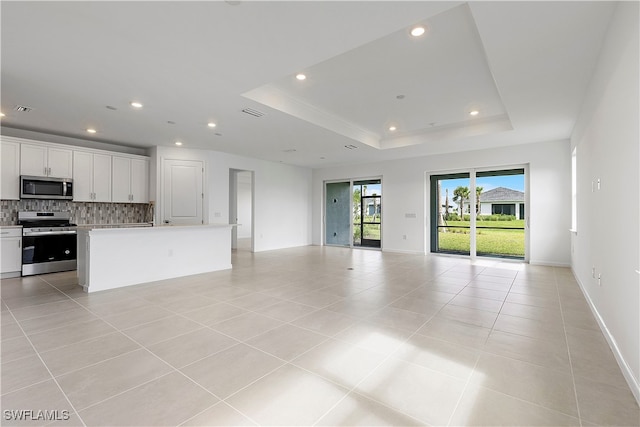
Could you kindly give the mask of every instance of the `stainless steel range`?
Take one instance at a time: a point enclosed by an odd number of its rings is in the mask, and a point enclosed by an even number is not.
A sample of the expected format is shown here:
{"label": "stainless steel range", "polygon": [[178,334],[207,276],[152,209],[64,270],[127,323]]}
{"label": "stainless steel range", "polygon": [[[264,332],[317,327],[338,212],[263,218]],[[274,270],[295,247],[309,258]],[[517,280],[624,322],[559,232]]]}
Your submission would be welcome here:
{"label": "stainless steel range", "polygon": [[70,213],[66,212],[18,212],[18,224],[23,226],[22,249],[22,276],[70,270],[75,270],[77,266],[76,254],[77,242],[77,233],[75,224],[70,224]]}

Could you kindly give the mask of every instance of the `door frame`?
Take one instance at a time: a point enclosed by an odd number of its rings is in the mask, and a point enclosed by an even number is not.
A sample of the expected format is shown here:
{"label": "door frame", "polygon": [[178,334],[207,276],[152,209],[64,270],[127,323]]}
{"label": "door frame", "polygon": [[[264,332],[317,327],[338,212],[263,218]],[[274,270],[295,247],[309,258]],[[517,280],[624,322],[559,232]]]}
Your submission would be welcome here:
{"label": "door frame", "polygon": [[[244,172],[250,173],[251,177],[250,183],[251,197],[251,237],[250,252],[255,252],[255,171],[252,170],[229,168],[229,223],[232,224],[237,223],[238,205],[238,174]],[[231,249],[237,249],[237,226],[232,227],[231,245]]]}
{"label": "door frame", "polygon": [[[341,247],[355,249],[373,250],[382,251],[383,249],[383,230],[382,209],[384,209],[384,182],[382,174],[377,176],[339,179],[323,180],[322,219],[322,245],[325,246]],[[353,240],[354,225],[353,216],[353,193],[354,181],[380,180],[381,190],[380,200],[381,208],[380,239],[380,247],[355,246]],[[350,227],[350,245],[341,245],[327,244],[326,239],[326,227],[327,229],[326,219],[327,197],[326,184],[335,183],[346,183],[347,181],[350,185],[350,217],[349,221]]]}
{"label": "door frame", "polygon": [[[433,241],[433,215],[431,203],[432,194],[431,189],[431,177],[441,175],[452,175],[469,173],[469,180],[470,190],[476,186],[476,174],[483,172],[499,171],[503,170],[524,169],[525,217],[524,233],[525,231],[524,254],[524,259],[512,258],[496,258],[504,261],[523,262],[528,263],[530,258],[530,214],[531,210],[530,195],[530,172],[529,163],[523,164],[509,164],[505,165],[434,171],[429,171],[425,172],[425,187],[426,191],[425,204],[426,219],[425,224],[425,253],[444,256],[448,256],[468,258],[474,261],[478,258],[476,251],[476,218],[475,209],[471,209],[470,244],[470,254],[454,254],[434,252],[432,249]],[[470,191],[471,198],[470,201],[471,206],[475,206],[475,191]],[[479,256],[484,259],[492,257]]]}

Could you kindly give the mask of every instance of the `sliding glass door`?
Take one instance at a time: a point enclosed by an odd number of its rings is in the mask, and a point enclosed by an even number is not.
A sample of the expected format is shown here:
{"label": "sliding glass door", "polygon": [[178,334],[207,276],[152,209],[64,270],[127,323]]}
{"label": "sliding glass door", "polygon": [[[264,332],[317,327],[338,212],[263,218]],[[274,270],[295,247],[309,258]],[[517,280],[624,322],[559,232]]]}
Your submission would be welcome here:
{"label": "sliding glass door", "polygon": [[371,248],[381,248],[382,206],[382,190],[381,179],[325,182],[325,245]]}
{"label": "sliding glass door", "polygon": [[468,173],[431,176],[431,251],[434,252],[470,255],[470,221],[468,201],[470,181]]}
{"label": "sliding glass door", "polygon": [[525,173],[524,168],[483,171],[472,170],[469,172],[431,176],[431,252],[521,259],[525,258],[525,231],[526,214]]}
{"label": "sliding glass door", "polygon": [[477,221],[476,226],[476,253],[480,256],[502,257],[523,259],[525,255],[525,177],[523,168],[509,170],[476,172],[476,192],[478,196],[476,204]]}
{"label": "sliding glass door", "polygon": [[346,246],[350,246],[351,236],[351,222],[350,218],[351,214],[351,184],[348,180],[347,182],[342,182],[326,183],[325,198],[325,244],[329,245]]}
{"label": "sliding glass door", "polygon": [[381,198],[381,180],[377,179],[375,180],[354,181],[353,186],[353,203],[354,211],[353,246],[381,248],[381,215],[382,209]]}

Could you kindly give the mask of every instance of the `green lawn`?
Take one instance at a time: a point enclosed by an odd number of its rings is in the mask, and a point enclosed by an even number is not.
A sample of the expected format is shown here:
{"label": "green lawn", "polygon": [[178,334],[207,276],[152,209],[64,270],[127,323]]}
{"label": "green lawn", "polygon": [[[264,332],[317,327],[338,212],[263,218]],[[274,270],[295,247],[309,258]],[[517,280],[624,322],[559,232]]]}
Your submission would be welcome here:
{"label": "green lawn", "polygon": [[[478,254],[521,257],[524,257],[524,230],[514,229],[524,227],[524,220],[516,220],[512,221],[478,221],[476,249]],[[452,228],[446,229],[441,228],[439,232],[439,249],[443,251],[464,252],[468,253],[470,249],[470,237],[468,228]],[[448,221],[446,225],[453,226],[470,226],[470,222],[466,221]],[[500,229],[484,229],[480,227],[495,227]]]}

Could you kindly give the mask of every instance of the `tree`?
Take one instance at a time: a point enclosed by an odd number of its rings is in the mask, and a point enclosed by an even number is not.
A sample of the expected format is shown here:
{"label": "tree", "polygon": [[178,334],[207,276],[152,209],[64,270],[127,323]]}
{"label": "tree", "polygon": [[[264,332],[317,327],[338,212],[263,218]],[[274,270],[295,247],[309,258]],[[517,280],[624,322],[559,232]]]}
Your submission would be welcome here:
{"label": "tree", "polygon": [[353,213],[354,219],[355,221],[359,221],[360,213],[361,215],[361,192],[359,188],[354,188],[353,195]]}
{"label": "tree", "polygon": [[484,187],[476,186],[476,214],[479,215],[480,213],[481,204],[480,203],[480,197]]}
{"label": "tree", "polygon": [[459,205],[460,213],[460,218],[463,219],[464,207],[464,203],[469,197],[470,191],[468,187],[458,186],[453,193],[454,194],[453,201]]}

